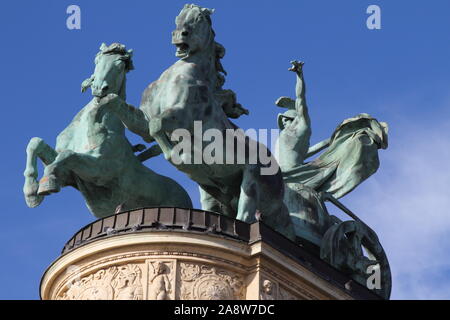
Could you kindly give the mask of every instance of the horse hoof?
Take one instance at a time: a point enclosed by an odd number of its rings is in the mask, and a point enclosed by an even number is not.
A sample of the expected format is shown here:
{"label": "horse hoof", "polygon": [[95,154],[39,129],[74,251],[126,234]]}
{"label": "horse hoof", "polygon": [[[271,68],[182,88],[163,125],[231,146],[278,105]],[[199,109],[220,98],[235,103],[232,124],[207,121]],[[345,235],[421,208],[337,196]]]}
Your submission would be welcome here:
{"label": "horse hoof", "polygon": [[56,193],[60,191],[60,187],[54,176],[47,176],[49,177],[44,177],[40,180],[38,192],[37,191],[38,196],[44,196],[48,195],[52,193]]}
{"label": "horse hoof", "polygon": [[26,195],[25,198],[26,203],[29,208],[34,208],[40,205],[42,202],[44,198],[43,196],[35,195]]}
{"label": "horse hoof", "polygon": [[25,198],[26,203],[28,207],[32,208],[36,207],[43,201],[43,197],[37,195],[38,187],[39,187],[38,183],[35,178],[34,178],[30,176],[26,176],[23,190]]}

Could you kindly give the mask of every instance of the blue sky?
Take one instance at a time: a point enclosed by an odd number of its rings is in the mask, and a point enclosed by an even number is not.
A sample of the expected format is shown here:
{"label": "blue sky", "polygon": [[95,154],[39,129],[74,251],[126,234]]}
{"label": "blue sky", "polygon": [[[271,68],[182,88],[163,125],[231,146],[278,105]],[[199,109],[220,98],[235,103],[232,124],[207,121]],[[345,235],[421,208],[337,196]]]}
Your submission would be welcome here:
{"label": "blue sky", "polygon": [[[450,43],[448,33],[450,26],[450,2],[443,0],[427,1],[333,0],[259,1],[197,1],[196,4],[217,9],[212,18],[217,40],[228,49],[223,64],[229,75],[225,87],[235,90],[239,100],[251,113],[235,121],[242,128],[276,128],[276,116],[279,110],[273,103],[281,95],[294,95],[295,76],[287,71],[291,59],[306,61],[304,69],[307,86],[307,96],[313,128],[313,143],[329,137],[338,123],[363,111],[390,124],[389,149],[380,152],[381,166],[376,174],[342,201],[376,230],[390,260],[393,274],[393,299],[450,298],[450,216],[447,211],[450,206],[449,186],[450,182],[450,93]],[[3,120],[0,127],[2,175],[0,182],[0,199],[3,206],[0,239],[0,299],[37,299],[40,277],[49,264],[57,257],[64,244],[78,229],[94,220],[86,208],[80,194],[69,188],[47,198],[38,208],[30,209],[25,205],[22,192],[26,145],[31,137],[39,136],[53,146],[57,135],[90,99],[90,93],[80,93],[80,83],[93,72],[93,59],[101,43],[121,42],[134,49],[135,70],[128,74],[127,91],[128,103],[137,105],[144,88],[176,60],[170,38],[175,18],[186,1],[80,1],[27,1],[2,1],[0,14],[1,52],[1,89]],[[154,170],[176,179],[188,190],[195,203],[199,207],[197,186],[159,157],[145,163]],[[371,4],[380,5],[382,14],[382,30],[368,30],[366,26],[366,8]],[[66,9],[72,3],[81,7],[81,30],[67,30],[66,25]],[[132,142],[141,141],[129,133]]]}

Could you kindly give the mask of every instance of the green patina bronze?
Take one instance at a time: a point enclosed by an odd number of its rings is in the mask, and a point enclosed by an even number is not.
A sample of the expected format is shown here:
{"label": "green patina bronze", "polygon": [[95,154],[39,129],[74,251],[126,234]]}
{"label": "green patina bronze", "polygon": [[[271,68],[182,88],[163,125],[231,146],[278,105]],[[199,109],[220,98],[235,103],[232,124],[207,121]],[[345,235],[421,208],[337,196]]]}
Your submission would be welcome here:
{"label": "green patina bronze", "polygon": [[[336,198],[340,198],[352,191],[357,186],[377,171],[379,166],[378,149],[386,149],[388,127],[386,123],[378,121],[367,114],[361,114],[343,121],[336,129],[330,138],[310,147],[311,124],[306,103],[305,86],[303,75],[303,63],[293,61],[293,66],[290,70],[297,73],[296,101],[286,97],[279,98],[276,103],[278,106],[288,108],[286,112],[279,115],[278,122],[281,130],[279,142],[279,153],[284,156],[279,159],[285,182],[299,182],[317,191],[330,193]],[[306,163],[304,160],[325,149],[326,149],[318,158]]]}
{"label": "green patina bronze", "polygon": [[[297,80],[295,101],[285,96],[280,98],[275,102],[279,107],[288,108],[286,112],[278,115],[278,124],[281,131],[278,142],[278,158],[286,188],[284,200],[288,208],[296,229],[296,234],[319,245],[324,232],[329,226],[329,216],[318,202],[320,192],[328,193],[337,198],[346,195],[375,172],[379,168],[378,149],[387,147],[387,123],[380,122],[366,114],[361,114],[353,118],[344,120],[337,128],[330,138],[310,147],[311,129],[311,124],[306,101],[306,88],[303,73],[303,62],[292,61],[292,66],[289,70],[295,72]],[[317,158],[308,162],[304,161],[315,154],[324,150]]]}
{"label": "green patina bronze", "polygon": [[[185,5],[176,19],[176,29],[173,33],[172,42],[177,48],[176,56],[180,59],[162,74],[158,80],[150,84],[143,94],[140,109],[130,109],[124,104],[116,104],[115,112],[130,130],[144,137],[152,136],[161,148],[166,159],[200,185],[202,209],[221,213],[246,222],[252,222],[256,219],[255,215],[258,211],[266,223],[289,238],[294,239],[294,232],[287,208],[283,202],[283,184],[280,170],[272,175],[261,175],[261,163],[250,165],[248,159],[242,164],[219,164],[192,164],[193,153],[175,154],[184,161],[180,164],[173,161],[175,151],[173,142],[169,139],[174,130],[182,128],[194,135],[194,120],[202,121],[203,131],[214,127],[224,134],[226,129],[238,129],[227,117],[236,117],[249,112],[236,102],[234,91],[222,89],[225,73],[220,60],[224,55],[225,49],[214,40],[215,36],[211,23],[212,10],[194,5]],[[110,95],[104,104],[118,101],[119,97]],[[271,154],[264,145],[259,144],[258,147]],[[229,152],[224,146],[224,156]],[[242,135],[241,139],[248,139]]]}
{"label": "green patina bronze", "polygon": [[[310,143],[311,133],[311,123],[306,102],[306,91],[303,73],[303,62],[291,61],[292,66],[289,70],[295,72],[297,80],[295,100],[285,97],[280,98],[275,102],[279,107],[288,108],[286,112],[278,115],[278,124],[281,131],[277,145],[278,159],[282,171],[285,184],[284,202],[288,208],[298,238],[314,244],[320,247],[320,254],[322,258],[340,270],[349,273],[355,281],[365,285],[368,278],[367,270],[371,266],[381,270],[381,288],[375,289],[377,293],[386,298],[390,296],[391,284],[391,275],[388,261],[383,249],[375,233],[355,215],[337,200],[350,192],[375,172],[379,166],[378,150],[387,148],[387,124],[376,120],[367,114],[360,114],[341,123],[334,132],[331,137],[311,147]],[[343,221],[328,213],[324,200],[330,201],[355,220]],[[305,163],[306,159],[322,151],[316,159]]]}
{"label": "green patina bronze", "polygon": [[[27,164],[24,174],[25,178],[24,193],[26,202],[29,207],[37,207],[48,194],[59,192],[61,187],[71,186],[79,190],[85,198],[87,206],[94,216],[101,217],[112,215],[117,210],[124,210],[147,206],[174,206],[191,208],[192,204],[189,195],[180,185],[171,179],[157,174],[142,164],[141,161],[158,154],[154,147],[137,157],[133,152],[142,150],[142,145],[133,147],[126,138],[123,122],[99,102],[101,98],[110,93],[118,95],[125,102],[126,73],[133,68],[131,51],[127,51],[123,45],[115,43],[108,47],[104,43],[95,59],[95,73],[82,83],[82,92],[91,86],[94,98],[78,113],[66,129],[58,135],[55,150],[39,138],[30,139],[27,149]],[[39,157],[45,165],[44,175],[38,183],[37,161]],[[154,141],[149,137],[145,137],[147,142]]]}
{"label": "green patina bronze", "polygon": [[[107,217],[117,211],[153,206],[192,207],[191,199],[184,189],[172,179],[157,174],[141,163],[146,160],[163,153],[165,158],[199,185],[202,209],[217,212],[250,223],[258,219],[290,239],[316,250],[324,260],[365,286],[367,268],[375,266],[382,271],[382,288],[375,291],[385,298],[389,297],[391,286],[389,263],[374,231],[337,200],[350,192],[378,170],[379,165],[378,150],[387,148],[387,125],[364,113],[343,121],[329,138],[311,147],[311,122],[308,112],[302,62],[293,61],[290,70],[296,74],[296,100],[281,96],[275,104],[288,110],[278,116],[278,124],[281,129],[277,148],[280,169],[271,174],[262,173],[268,166],[261,160],[261,154],[267,154],[271,162],[276,162],[266,146],[247,137],[229,120],[249,113],[237,100],[236,94],[231,90],[223,88],[226,73],[221,63],[226,48],[216,42],[211,20],[213,10],[190,4],[184,7],[176,18],[176,28],[171,35],[178,60],[144,90],[139,109],[127,104],[125,95],[126,73],[133,69],[132,52],[120,44],[102,45],[95,59],[96,68],[93,75],[82,83],[82,92],[91,86],[94,98],[78,113],[68,127],[60,133],[54,150],[40,138],[32,138],[28,144],[24,191],[26,203],[30,207],[37,207],[48,194],[59,192],[62,187],[71,186],[82,192],[89,210],[97,217]],[[216,129],[222,142],[223,159],[232,154],[230,163],[195,162],[198,143],[202,151],[210,142],[195,140],[209,129]],[[239,155],[225,145],[227,128],[234,131],[237,139],[245,142],[245,158],[243,162],[238,160]],[[193,149],[179,149],[172,134],[180,128],[187,132]],[[148,149],[141,145],[132,146],[125,136],[125,127],[140,136],[148,143],[158,142]],[[344,222],[328,213],[325,201],[331,202],[353,219]],[[43,178],[38,182],[37,158],[45,164]],[[196,132],[195,121],[201,121],[201,132]],[[255,164],[248,159],[252,153],[258,156]],[[323,152],[312,160],[307,159],[319,153]]]}

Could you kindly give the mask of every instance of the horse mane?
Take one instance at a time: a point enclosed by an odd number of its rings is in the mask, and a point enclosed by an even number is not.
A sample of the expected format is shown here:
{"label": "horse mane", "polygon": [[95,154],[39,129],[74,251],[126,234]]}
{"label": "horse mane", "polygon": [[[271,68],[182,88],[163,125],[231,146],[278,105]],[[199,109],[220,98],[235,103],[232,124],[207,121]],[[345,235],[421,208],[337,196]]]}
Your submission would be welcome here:
{"label": "horse mane", "polygon": [[183,8],[180,13],[186,10],[198,9],[198,10],[200,14],[199,18],[205,18],[211,27],[212,24],[212,22],[210,16],[210,15],[214,13],[215,9],[204,8],[194,4],[185,4]]}
{"label": "horse mane", "polygon": [[185,11],[189,10],[193,10],[197,11],[199,15],[196,19],[196,23],[200,22],[203,18],[209,25],[211,30],[213,42],[213,52],[215,60],[215,67],[217,75],[217,88],[221,88],[225,81],[225,79],[223,75],[227,74],[223,67],[223,66],[220,60],[224,57],[225,53],[225,48],[219,43],[214,40],[215,36],[215,32],[212,26],[212,21],[210,15],[214,13],[215,9],[204,8],[194,4],[185,4],[183,8],[180,13],[175,20],[176,24],[179,16]]}
{"label": "horse mane", "polygon": [[225,77],[227,73],[222,64],[221,60],[225,55],[226,51],[224,46],[215,41],[215,32],[212,26],[212,22],[210,16],[214,11],[214,9],[203,8],[194,4],[186,4],[182,10],[198,10],[199,14],[197,21],[206,20],[210,27],[212,36],[212,40],[214,60],[214,66],[216,79],[214,91],[214,95],[217,101],[227,116],[231,118],[237,118],[244,114],[249,114],[248,110],[242,107],[242,105],[237,102],[236,93],[229,89],[223,89],[226,80]]}
{"label": "horse mane", "polygon": [[220,60],[225,56],[225,48],[218,42],[214,41],[215,63],[216,77],[217,77],[215,90],[214,95],[221,105],[226,115],[231,118],[237,118],[244,114],[249,114],[249,111],[246,109],[239,103],[237,101],[236,93],[230,89],[223,89],[223,85],[225,84],[225,77],[227,74]]}
{"label": "horse mane", "polygon": [[[100,51],[96,55],[94,61],[97,65],[98,60],[101,55],[116,54],[120,55],[120,60],[124,61],[125,65],[125,72],[129,72],[129,71],[134,69],[133,60],[132,62],[133,50],[131,49],[127,51],[125,45],[118,43],[113,43],[108,46],[103,42],[99,49]],[[81,85],[81,92],[86,91],[92,84],[94,80],[94,73],[89,78],[83,81]],[[121,90],[125,97],[125,80]]]}
{"label": "horse mane", "polygon": [[132,59],[133,54],[133,50],[126,50],[126,49],[125,45],[118,43],[112,43],[112,44],[108,46],[104,43],[101,44],[100,49],[95,58],[95,62],[97,62],[98,57],[102,55],[114,54],[118,54],[121,55],[120,60],[124,61],[126,66],[126,72],[127,72],[134,69],[134,67]]}

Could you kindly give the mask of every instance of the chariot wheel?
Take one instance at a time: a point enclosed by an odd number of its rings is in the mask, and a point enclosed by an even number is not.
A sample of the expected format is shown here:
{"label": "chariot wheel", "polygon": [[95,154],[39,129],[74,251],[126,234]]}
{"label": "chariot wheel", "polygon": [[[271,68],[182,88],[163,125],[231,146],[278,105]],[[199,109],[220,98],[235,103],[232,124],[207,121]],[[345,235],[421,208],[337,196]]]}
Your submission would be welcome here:
{"label": "chariot wheel", "polygon": [[384,250],[380,243],[376,233],[366,225],[360,221],[355,221],[351,220],[342,222],[331,226],[325,234],[322,240],[320,254],[321,258],[329,263],[334,267],[350,275],[355,281],[372,290],[385,299],[389,299],[391,291],[391,273],[389,263]]}

